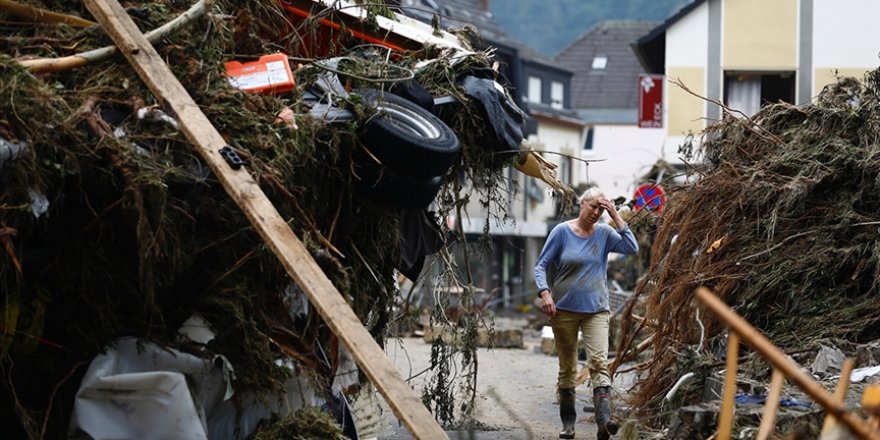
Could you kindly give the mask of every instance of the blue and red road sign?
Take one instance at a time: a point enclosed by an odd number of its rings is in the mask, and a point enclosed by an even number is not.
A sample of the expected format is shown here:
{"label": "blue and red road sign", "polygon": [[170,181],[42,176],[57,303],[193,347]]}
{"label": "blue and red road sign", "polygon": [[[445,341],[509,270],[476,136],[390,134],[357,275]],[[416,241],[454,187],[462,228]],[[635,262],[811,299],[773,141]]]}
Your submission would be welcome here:
{"label": "blue and red road sign", "polygon": [[634,210],[637,212],[643,208],[646,208],[650,211],[655,212],[661,212],[666,200],[665,192],[660,186],[652,184],[643,184],[636,189],[634,196]]}

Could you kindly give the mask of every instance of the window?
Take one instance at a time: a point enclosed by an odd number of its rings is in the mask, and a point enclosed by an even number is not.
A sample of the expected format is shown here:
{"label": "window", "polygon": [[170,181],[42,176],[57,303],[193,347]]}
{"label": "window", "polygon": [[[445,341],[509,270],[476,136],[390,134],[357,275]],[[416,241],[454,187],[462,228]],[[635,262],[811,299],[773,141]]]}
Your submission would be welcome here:
{"label": "window", "polygon": [[564,86],[562,82],[553,81],[551,84],[551,104],[550,102],[552,108],[561,109],[564,107]]}
{"label": "window", "polygon": [[572,158],[568,156],[562,156],[562,160],[559,175],[560,180],[570,186],[572,185]]}
{"label": "window", "polygon": [[795,76],[794,72],[774,73],[748,73],[726,72],[724,83],[724,101],[730,108],[740,111],[748,116],[754,116],[763,105],[782,102],[794,103],[795,87]]}
{"label": "window", "polygon": [[587,131],[586,135],[583,149],[589,151],[593,150],[593,144],[594,130],[591,126]]}
{"label": "window", "polygon": [[530,76],[528,82],[528,101],[531,102],[538,103],[542,102],[542,83],[541,78],[537,77]]}
{"label": "window", "polygon": [[594,57],[592,64],[592,69],[595,70],[605,70],[607,65],[607,60],[608,62],[607,56],[603,55],[598,55]]}

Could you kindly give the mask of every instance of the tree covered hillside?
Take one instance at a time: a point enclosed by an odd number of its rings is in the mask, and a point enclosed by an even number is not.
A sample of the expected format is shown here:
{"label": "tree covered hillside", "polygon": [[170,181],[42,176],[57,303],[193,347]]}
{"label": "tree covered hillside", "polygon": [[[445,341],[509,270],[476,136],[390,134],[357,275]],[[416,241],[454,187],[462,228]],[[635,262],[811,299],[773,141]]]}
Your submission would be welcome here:
{"label": "tree covered hillside", "polygon": [[490,9],[495,19],[509,35],[548,56],[554,56],[597,23],[606,20],[649,20],[662,21],[692,0],[492,0],[490,4]]}

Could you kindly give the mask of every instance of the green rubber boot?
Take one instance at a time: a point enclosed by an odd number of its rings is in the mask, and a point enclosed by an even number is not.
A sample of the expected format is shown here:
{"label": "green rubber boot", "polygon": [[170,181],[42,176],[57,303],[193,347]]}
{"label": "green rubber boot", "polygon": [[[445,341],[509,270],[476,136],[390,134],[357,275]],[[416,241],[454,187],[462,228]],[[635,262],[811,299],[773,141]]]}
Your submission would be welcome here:
{"label": "green rubber boot", "polygon": [[558,390],[559,400],[560,416],[563,426],[563,428],[559,435],[559,439],[575,439],[575,427],[577,414],[576,407],[576,394],[575,389],[571,388],[570,389],[560,388]]}
{"label": "green rubber boot", "polygon": [[609,440],[611,436],[616,434],[619,428],[618,422],[612,420],[611,413],[612,415],[611,404],[610,387],[604,386],[594,388],[594,394],[593,399],[594,405],[595,417],[598,428],[598,440]]}

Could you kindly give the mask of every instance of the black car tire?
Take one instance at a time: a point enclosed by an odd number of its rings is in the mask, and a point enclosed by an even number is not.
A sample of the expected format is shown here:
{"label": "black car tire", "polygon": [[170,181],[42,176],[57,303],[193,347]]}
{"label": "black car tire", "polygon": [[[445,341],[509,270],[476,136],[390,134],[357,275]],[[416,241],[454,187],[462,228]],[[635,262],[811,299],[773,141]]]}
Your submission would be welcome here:
{"label": "black car tire", "polygon": [[460,149],[458,138],[450,127],[434,115],[411,101],[393,94],[374,89],[360,89],[352,92],[361,98],[369,108],[377,110],[376,114],[367,121],[361,132],[361,139],[370,152],[385,165],[400,174],[426,179],[445,174],[456,159]]}
{"label": "black car tire", "polygon": [[436,115],[433,97],[418,81],[411,79],[404,81],[399,81],[392,84],[388,91],[393,94],[406,99],[420,106],[432,114]]}
{"label": "black car tire", "polygon": [[416,178],[396,173],[389,169],[375,164],[361,164],[356,167],[357,179],[355,185],[356,193],[368,200],[386,207],[398,209],[402,208],[409,209],[425,209],[430,205],[438,193],[443,183],[442,176],[435,176],[427,178]]}

